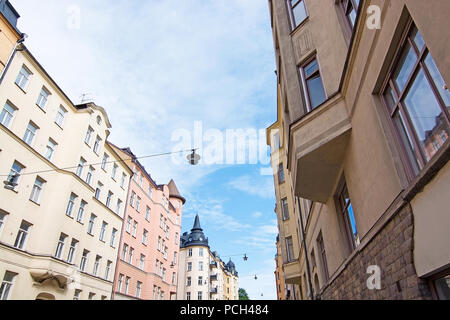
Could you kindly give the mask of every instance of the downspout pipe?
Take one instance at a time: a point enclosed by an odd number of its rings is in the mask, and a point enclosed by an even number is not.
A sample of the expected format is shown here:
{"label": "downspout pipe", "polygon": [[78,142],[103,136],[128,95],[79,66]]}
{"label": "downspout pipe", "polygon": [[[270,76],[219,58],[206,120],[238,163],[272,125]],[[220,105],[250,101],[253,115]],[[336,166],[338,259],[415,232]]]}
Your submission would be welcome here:
{"label": "downspout pipe", "polygon": [[28,36],[24,33],[22,33],[21,37],[16,43],[9,57],[5,66],[5,67],[1,73],[0,78],[0,84],[2,83],[5,76],[17,51],[21,50],[17,48],[19,48],[19,47],[25,40]]}
{"label": "downspout pipe", "polygon": [[311,277],[311,273],[309,261],[308,256],[308,252],[306,242],[306,238],[302,213],[301,207],[300,204],[300,198],[296,196],[298,205],[299,213],[299,217],[303,243],[305,255],[305,259],[307,272],[308,276],[308,281],[309,289],[311,297],[311,300],[314,300],[314,295]]}

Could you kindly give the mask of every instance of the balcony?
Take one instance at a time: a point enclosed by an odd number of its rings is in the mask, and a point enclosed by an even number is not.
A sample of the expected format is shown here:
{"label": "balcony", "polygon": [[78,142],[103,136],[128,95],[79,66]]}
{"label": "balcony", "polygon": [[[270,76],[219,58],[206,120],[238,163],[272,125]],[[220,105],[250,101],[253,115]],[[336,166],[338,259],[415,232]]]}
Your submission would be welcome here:
{"label": "balcony", "polygon": [[217,281],[218,279],[218,277],[216,273],[215,275],[211,275],[210,277],[210,281]]}
{"label": "balcony", "polygon": [[332,194],[335,185],[339,175],[352,127],[345,103],[341,95],[337,95],[327,101],[321,106],[307,115],[292,126],[291,130],[292,138],[292,149],[290,157],[293,164],[292,170],[295,188],[295,194],[300,197],[322,203],[326,203]]}
{"label": "balcony", "polygon": [[215,288],[211,288],[210,293],[213,294],[217,294],[218,293],[218,289],[216,286]]}
{"label": "balcony", "polygon": [[295,260],[295,261],[283,264],[283,268],[285,277],[285,282],[288,284],[299,284],[301,280],[301,275],[300,264],[298,260]]}
{"label": "balcony", "polygon": [[217,262],[216,261],[212,261],[210,264],[210,268],[217,268]]}

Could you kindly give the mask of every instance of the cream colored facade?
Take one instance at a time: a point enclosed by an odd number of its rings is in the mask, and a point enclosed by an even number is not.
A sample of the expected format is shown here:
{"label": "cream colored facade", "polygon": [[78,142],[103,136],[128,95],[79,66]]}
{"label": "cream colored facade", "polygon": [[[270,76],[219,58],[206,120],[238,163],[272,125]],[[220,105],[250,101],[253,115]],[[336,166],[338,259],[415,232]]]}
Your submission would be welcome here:
{"label": "cream colored facade", "polygon": [[[0,210],[2,219],[0,233],[0,281],[12,277],[7,299],[110,299],[125,205],[131,171],[121,160],[107,142],[111,127],[105,110],[92,103],[76,106],[66,96],[24,46],[15,55],[0,87],[0,108],[12,108],[12,118],[3,118],[0,127],[0,173],[7,176],[14,164],[22,166],[16,190],[0,189]],[[28,80],[17,80],[23,67],[29,74]],[[46,103],[40,96],[43,89],[49,94]],[[92,130],[90,139],[87,138],[88,127]],[[106,164],[102,164],[105,153],[108,157]],[[114,176],[112,161],[117,165]],[[22,225],[27,230],[19,231]],[[17,241],[24,238],[26,232],[26,241]],[[79,166],[82,157],[85,161]],[[9,177],[2,176],[2,181]],[[34,127],[30,132],[30,124]]]}
{"label": "cream colored facade", "polygon": [[17,20],[20,16],[18,14],[7,0],[0,0],[0,74],[2,74],[12,54],[17,42],[23,35],[18,31],[16,26]]}

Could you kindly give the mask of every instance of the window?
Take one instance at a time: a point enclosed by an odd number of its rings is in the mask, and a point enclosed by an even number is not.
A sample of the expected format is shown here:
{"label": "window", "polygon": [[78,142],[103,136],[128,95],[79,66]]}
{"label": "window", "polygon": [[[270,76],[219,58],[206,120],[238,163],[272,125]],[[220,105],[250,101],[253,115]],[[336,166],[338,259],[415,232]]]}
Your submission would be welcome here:
{"label": "window", "polygon": [[55,251],[55,256],[57,259],[61,259],[61,257],[65,243],[65,241],[67,237],[68,236],[62,233],[61,233],[57,244],[56,253]]}
{"label": "window", "polygon": [[341,217],[344,223],[345,228],[350,245],[352,250],[359,246],[360,242],[359,236],[356,224],[356,221],[352,204],[350,197],[348,192],[347,185],[344,183],[340,190],[338,194],[338,201]]}
{"label": "window", "polygon": [[134,248],[130,247],[129,256],[128,262],[129,264],[133,264],[133,260]]}
{"label": "window", "polygon": [[198,278],[198,285],[201,286],[203,285],[203,278],[204,277],[200,276]]}
{"label": "window", "polygon": [[304,0],[287,0],[292,25],[292,29],[294,29],[298,26],[307,18],[307,14],[305,5]]}
{"label": "window", "polygon": [[283,221],[287,220],[289,219],[289,215],[288,202],[287,198],[285,198],[281,200],[282,217]]}
{"label": "window", "polygon": [[175,233],[175,245],[178,245],[178,238],[179,234],[177,233]]}
{"label": "window", "polygon": [[317,267],[316,259],[315,254],[314,248],[313,250],[312,248],[310,256],[311,258],[311,264],[313,270],[316,266]]}
{"label": "window", "polygon": [[176,264],[177,262],[177,252],[174,252],[173,263]]}
{"label": "window", "polygon": [[101,125],[102,121],[101,117],[99,115],[96,117],[96,121],[98,125]]}
{"label": "window", "polygon": [[135,220],[133,223],[132,236],[135,237],[136,237],[137,228],[138,224]]}
{"label": "window", "polygon": [[58,110],[55,122],[58,126],[62,128],[64,123],[65,117],[67,113],[67,112],[61,105]]}
{"label": "window", "polygon": [[18,230],[16,240],[14,243],[14,247],[18,249],[23,250],[25,247],[26,241],[28,237],[29,232],[32,225],[32,224],[27,222],[24,220],[22,220],[22,222],[20,225],[19,232]]}
{"label": "window", "polygon": [[57,144],[55,141],[50,138],[49,139],[46,149],[45,158],[50,161],[55,151]]}
{"label": "window", "polygon": [[161,213],[160,218],[160,228],[164,227],[163,226],[163,216]]}
{"label": "window", "polygon": [[115,181],[116,177],[118,166],[116,163],[114,163],[112,171],[112,176],[111,174],[112,179],[114,179]]}
{"label": "window", "polygon": [[136,205],[136,209],[139,213],[140,210],[140,208],[141,198],[139,197],[137,197]]}
{"label": "window", "polygon": [[201,261],[199,261],[199,271],[203,271],[203,262]]}
{"label": "window", "polygon": [[450,300],[450,271],[446,270],[431,279],[432,284],[432,288],[438,300]]}
{"label": "window", "polygon": [[199,256],[202,257],[203,257],[203,248],[199,248]]}
{"label": "window", "polygon": [[117,232],[117,229],[113,228],[111,236],[110,245],[110,246],[114,248],[115,246],[115,240]]}
{"label": "window", "polygon": [[190,292],[186,292],[186,300],[191,300],[191,293]]}
{"label": "window", "polygon": [[45,181],[38,177],[37,177],[34,184],[30,197],[30,200],[38,204],[39,204],[41,194],[43,186],[45,182]]}
{"label": "window", "polygon": [[106,167],[109,157],[105,152],[102,162],[101,167],[101,168],[106,171]]}
{"label": "window", "polygon": [[124,275],[122,274],[119,275],[117,290],[119,292],[121,292],[122,288],[123,279]]}
{"label": "window", "polygon": [[84,210],[87,203],[86,202],[82,200],[80,204],[80,205],[77,216],[77,222],[83,223],[82,222],[82,221],[84,214]]}
{"label": "window", "polygon": [[301,77],[304,84],[304,91],[306,97],[307,107],[307,111],[309,112],[313,110],[323,103],[326,99],[326,97],[319,69],[319,66],[316,58],[313,58],[300,68]]}
{"label": "window", "polygon": [[176,283],[176,274],[174,271],[172,274],[172,285],[175,285]]}
{"label": "window", "polygon": [[153,189],[151,185],[150,185],[148,189],[148,196],[151,200],[152,198]]}
{"label": "window", "polygon": [[90,292],[88,298],[88,300],[93,300],[95,296],[95,293]]}
{"label": "window", "polygon": [[130,199],[130,206],[134,207],[134,203],[136,195],[135,192],[132,192]]}
{"label": "window", "polygon": [[91,235],[93,235],[93,230],[95,222],[96,216],[93,214],[91,214],[88,227],[88,233]]}
{"label": "window", "polygon": [[192,257],[193,252],[191,247],[188,251],[188,256],[191,257]]}
{"label": "window", "polygon": [[349,26],[350,24],[351,29],[353,29],[356,23],[357,14],[360,0],[341,0],[341,7],[347,19]]}
{"label": "window", "polygon": [[6,127],[8,128],[15,113],[16,109],[12,105],[7,102],[6,103],[1,113],[0,114],[0,123]]}
{"label": "window", "polygon": [[156,260],[155,267],[155,273],[158,274],[159,272],[159,260]]}
{"label": "window", "polygon": [[[16,161],[15,161],[11,169],[8,177],[8,181],[9,181],[13,184],[18,184],[21,172],[25,167]],[[15,186],[13,190],[17,190],[17,186]]]}
{"label": "window", "polygon": [[113,195],[114,194],[110,191],[109,190],[108,195],[106,201],[106,205],[109,209],[110,208],[111,202]]}
{"label": "window", "polygon": [[317,243],[320,254],[322,265],[323,270],[325,278],[325,281],[328,281],[329,279],[328,267],[324,243],[322,233],[321,231],[317,239]]}
{"label": "window", "polygon": [[0,300],[8,300],[11,289],[13,285],[14,278],[15,278],[17,274],[9,271],[6,271],[0,288]]}
{"label": "window", "polygon": [[80,300],[80,295],[82,291],[83,290],[77,289],[75,289],[75,291],[74,295],[73,300]]}
{"label": "window", "polygon": [[84,251],[83,249],[83,252],[80,265],[80,269],[83,273],[86,267],[89,251],[85,249]]}
{"label": "window", "polygon": [[200,290],[198,293],[198,300],[202,300],[202,293]]}
{"label": "window", "polygon": [[141,293],[142,283],[138,281],[137,281],[136,296],[138,298],[140,298]]}
{"label": "window", "polygon": [[147,205],[146,210],[145,219],[148,221],[150,221],[150,209]]}
{"label": "window", "polygon": [[102,241],[104,241],[105,233],[106,233],[106,229],[108,224],[104,221],[102,223],[100,234],[100,238],[98,238]]}
{"label": "window", "polygon": [[3,213],[1,210],[0,213],[0,233],[1,235],[2,227],[3,227],[6,215],[6,213]]}
{"label": "window", "polygon": [[[273,136],[273,141],[272,145],[273,151],[271,152],[275,152],[278,151],[281,147],[280,133],[278,132],[276,132]],[[278,131],[278,130],[279,129],[275,130]]]}
{"label": "window", "polygon": [[163,267],[162,276],[163,281],[166,281],[166,269],[164,268]]}
{"label": "window", "polygon": [[142,187],[143,181],[143,176],[144,175],[140,174],[139,182],[139,186]]}
{"label": "window", "polygon": [[97,276],[98,271],[100,263],[102,257],[98,255],[97,254],[94,265],[93,274],[95,276]]}
{"label": "window", "polygon": [[127,217],[126,232],[130,233],[131,227],[132,218],[129,216]]}
{"label": "window", "polygon": [[123,188],[125,187],[126,177],[127,177],[125,173],[123,173],[122,176],[121,183],[121,187]]}
{"label": "window", "polygon": [[90,145],[90,140],[91,142],[92,135],[94,131],[89,125],[86,135],[85,140],[86,145],[87,144]]}
{"label": "window", "polygon": [[68,263],[72,263],[73,261],[73,260],[78,242],[76,239],[72,239],[71,244],[70,246],[68,255],[67,260]]}
{"label": "window", "polygon": [[[94,152],[98,155],[99,154],[99,150],[100,144],[102,140],[99,136],[97,136],[95,141],[94,148],[93,147]],[[102,166],[103,170],[104,169],[103,167],[103,163]]]}
{"label": "window", "polygon": [[95,198],[98,200],[100,200],[101,192],[103,185],[99,180],[95,193]]}
{"label": "window", "polygon": [[80,158],[80,161],[77,167],[76,174],[77,176],[81,178],[84,166],[85,166],[86,162],[87,161],[82,158]]}
{"label": "window", "polygon": [[90,185],[92,180],[93,174],[93,173],[95,169],[93,166],[90,166],[87,174],[86,181],[87,184]]}
{"label": "window", "polygon": [[30,78],[32,74],[30,70],[24,66],[23,65],[17,77],[15,82],[21,89],[25,91],[28,84]]}
{"label": "window", "polygon": [[128,249],[128,245],[126,244],[123,245],[122,254],[122,260],[125,261],[126,259]]}
{"label": "window", "polygon": [[148,231],[144,229],[143,231],[142,242],[144,245],[147,245]]}
{"label": "window", "polygon": [[286,252],[287,262],[291,262],[295,260],[294,255],[293,241],[292,237],[287,237],[286,240]]}
{"label": "window", "polygon": [[283,163],[281,163],[279,164],[278,173],[278,180],[279,184],[284,183],[285,181],[285,177]]}
{"label": "window", "polygon": [[41,109],[45,110],[45,107],[47,103],[50,94],[44,87],[42,88],[37,101],[36,103]]}
{"label": "window", "polygon": [[125,284],[125,292],[123,293],[128,294],[129,285],[130,279],[130,277],[126,277]]}
{"label": "window", "polygon": [[31,146],[36,135],[38,128],[37,126],[30,121],[28,125],[24,136],[23,139],[24,142]]}
{"label": "window", "polygon": [[115,211],[117,215],[120,215],[120,211],[122,203],[122,202],[119,198],[117,201],[116,211]]}
{"label": "window", "polygon": [[389,82],[383,92],[384,100],[389,115],[395,129],[397,141],[401,147],[401,153],[409,179],[414,178],[418,173],[434,156],[447,140],[450,132],[450,117],[449,113],[450,99],[450,91],[445,89],[445,83],[418,29],[413,24],[403,44],[398,60],[393,67]]}
{"label": "window", "polygon": [[75,205],[75,201],[77,197],[74,193],[71,193],[70,197],[66,210],[66,215],[70,217],[72,217],[73,209]]}
{"label": "window", "polygon": [[191,286],[191,277],[187,277],[187,286]]}
{"label": "window", "polygon": [[192,271],[192,262],[188,262],[187,265],[187,271],[189,271],[187,272]]}
{"label": "window", "polygon": [[144,270],[145,260],[145,255],[141,254],[140,257],[139,268],[142,270]]}

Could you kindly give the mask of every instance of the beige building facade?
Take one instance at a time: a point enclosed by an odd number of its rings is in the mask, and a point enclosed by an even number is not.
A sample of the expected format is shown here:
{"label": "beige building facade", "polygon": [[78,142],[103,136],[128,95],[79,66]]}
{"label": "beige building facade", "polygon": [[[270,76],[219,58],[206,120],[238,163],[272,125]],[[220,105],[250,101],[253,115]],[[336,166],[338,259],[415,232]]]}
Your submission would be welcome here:
{"label": "beige building facade", "polygon": [[13,58],[0,87],[0,150],[0,170],[3,184],[0,190],[0,276],[2,282],[1,299],[93,299],[110,299],[129,181],[132,172],[107,142],[112,127],[104,109],[92,103],[74,105],[32,55],[25,46],[21,45]]}
{"label": "beige building facade", "polygon": [[[449,299],[450,252],[448,247],[450,219],[447,213],[450,202],[446,195],[450,191],[449,144],[450,69],[448,49],[450,5],[444,0],[426,2],[417,0],[318,0],[273,0],[269,2],[277,66],[279,102],[286,146],[286,175],[291,179],[294,207],[301,210],[294,215],[298,222],[300,238],[293,250],[299,266],[293,280],[301,289],[300,298],[333,299]],[[280,225],[280,239],[285,233]],[[274,167],[285,161],[282,157]],[[287,271],[286,283],[291,279]]]}

